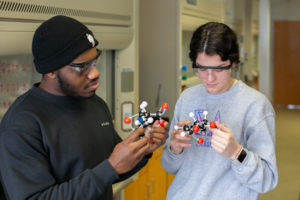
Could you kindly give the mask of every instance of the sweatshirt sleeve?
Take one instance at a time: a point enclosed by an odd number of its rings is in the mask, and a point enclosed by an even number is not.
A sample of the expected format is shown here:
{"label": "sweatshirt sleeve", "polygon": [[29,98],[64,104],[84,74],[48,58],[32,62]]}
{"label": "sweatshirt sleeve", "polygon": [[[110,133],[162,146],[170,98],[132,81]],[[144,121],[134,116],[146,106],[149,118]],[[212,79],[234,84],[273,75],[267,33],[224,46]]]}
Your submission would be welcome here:
{"label": "sweatshirt sleeve", "polygon": [[247,155],[243,163],[232,163],[232,167],[236,174],[236,177],[246,186],[251,189],[260,193],[264,193],[269,191],[275,188],[277,184],[278,180],[278,175],[276,163],[275,148],[275,118],[274,114],[267,114],[257,122],[248,125],[245,129],[245,139],[246,143],[242,145],[247,153]]}
{"label": "sweatshirt sleeve", "polygon": [[4,189],[9,199],[19,200],[20,199],[51,199],[55,200],[82,199],[95,199],[100,198],[102,194],[104,194],[114,181],[119,178],[114,170],[107,160],[105,160],[93,168],[91,169],[87,169],[74,178],[72,178],[65,182],[59,182],[55,177],[48,161],[49,159],[47,154],[42,146],[42,144],[34,134],[16,134],[21,130],[11,129],[9,130],[1,131],[0,146],[0,159],[1,177]]}
{"label": "sweatshirt sleeve", "polygon": [[174,129],[173,127],[179,122],[179,118],[180,114],[179,112],[181,104],[181,99],[180,97],[176,104],[174,112],[174,116],[170,126],[169,135],[169,136],[164,146],[163,150],[163,154],[161,158],[161,165],[167,172],[175,175],[180,168],[184,160],[184,153],[185,153],[184,149],[182,153],[177,155],[171,152],[170,147],[171,137],[171,133]]}
{"label": "sweatshirt sleeve", "polygon": [[161,158],[161,164],[164,169],[169,173],[172,174],[176,174],[177,172],[180,168],[183,162],[184,158],[184,151],[180,154],[177,155],[171,152],[170,149],[170,145],[165,145],[163,150],[163,154]]}

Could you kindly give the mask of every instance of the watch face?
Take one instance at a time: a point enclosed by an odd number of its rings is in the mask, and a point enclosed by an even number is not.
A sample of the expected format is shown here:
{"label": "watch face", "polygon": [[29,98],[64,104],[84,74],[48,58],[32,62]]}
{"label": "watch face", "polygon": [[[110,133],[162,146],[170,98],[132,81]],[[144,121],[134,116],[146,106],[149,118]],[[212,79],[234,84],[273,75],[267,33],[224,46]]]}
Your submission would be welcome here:
{"label": "watch face", "polygon": [[237,161],[238,160],[241,164],[247,155],[246,151],[243,149],[238,157]]}

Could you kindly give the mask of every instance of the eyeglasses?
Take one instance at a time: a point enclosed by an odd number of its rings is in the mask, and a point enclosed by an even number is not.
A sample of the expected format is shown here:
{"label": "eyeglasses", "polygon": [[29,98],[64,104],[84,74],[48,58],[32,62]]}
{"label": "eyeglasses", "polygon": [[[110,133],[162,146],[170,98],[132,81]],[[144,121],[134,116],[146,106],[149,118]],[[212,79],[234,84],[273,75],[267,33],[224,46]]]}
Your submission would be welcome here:
{"label": "eyeglasses", "polygon": [[95,58],[89,61],[82,63],[70,63],[69,66],[70,66],[77,72],[81,74],[84,74],[88,72],[91,68],[91,67],[95,66],[99,57],[102,53],[102,51],[98,49],[95,50],[97,50],[97,54]]}
{"label": "eyeglasses", "polygon": [[206,71],[207,69],[211,69],[217,72],[222,72],[224,70],[229,70],[232,66],[232,64],[231,64],[227,66],[205,66],[193,64],[193,66],[191,67],[199,69],[201,71]]}

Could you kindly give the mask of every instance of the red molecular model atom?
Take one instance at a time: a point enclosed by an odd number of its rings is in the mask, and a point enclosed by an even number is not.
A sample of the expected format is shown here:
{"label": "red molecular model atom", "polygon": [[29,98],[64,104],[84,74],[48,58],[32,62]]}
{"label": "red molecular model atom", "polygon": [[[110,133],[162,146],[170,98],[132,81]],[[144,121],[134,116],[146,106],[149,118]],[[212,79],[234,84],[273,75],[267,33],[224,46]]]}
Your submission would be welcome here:
{"label": "red molecular model atom", "polygon": [[158,122],[161,127],[164,127],[165,120],[162,120]]}
{"label": "red molecular model atom", "polygon": [[199,131],[200,130],[199,126],[193,126],[193,132],[195,133]]}
{"label": "red molecular model atom", "polygon": [[132,122],[131,121],[130,116],[129,118],[128,116],[124,118],[124,123],[128,124]]}
{"label": "red molecular model atom", "polygon": [[167,110],[169,108],[169,104],[167,103],[163,103],[162,106],[162,108]]}
{"label": "red molecular model atom", "polygon": [[204,138],[199,138],[197,141],[198,144],[202,144],[204,142],[203,139]]}
{"label": "red molecular model atom", "polygon": [[216,126],[215,122],[210,122],[210,128],[216,128]]}

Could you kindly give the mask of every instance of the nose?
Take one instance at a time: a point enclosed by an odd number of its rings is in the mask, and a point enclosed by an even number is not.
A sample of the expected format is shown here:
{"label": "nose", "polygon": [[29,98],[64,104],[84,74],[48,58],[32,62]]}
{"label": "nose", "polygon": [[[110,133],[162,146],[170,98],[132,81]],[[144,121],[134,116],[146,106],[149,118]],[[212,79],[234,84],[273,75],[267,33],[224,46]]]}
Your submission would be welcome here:
{"label": "nose", "polygon": [[99,70],[95,67],[97,66],[92,66],[94,67],[91,67],[90,71],[88,73],[87,77],[91,80],[96,79],[94,78],[99,78],[100,74]]}
{"label": "nose", "polygon": [[213,69],[208,69],[207,72],[207,80],[210,82],[215,80],[215,75]]}

